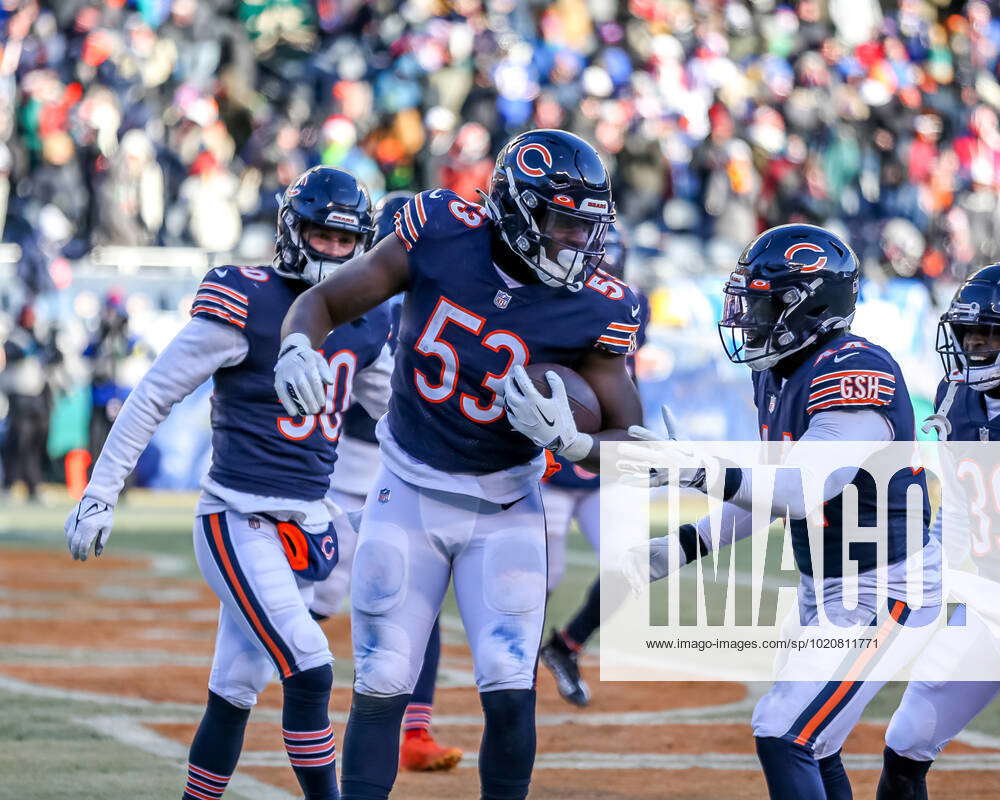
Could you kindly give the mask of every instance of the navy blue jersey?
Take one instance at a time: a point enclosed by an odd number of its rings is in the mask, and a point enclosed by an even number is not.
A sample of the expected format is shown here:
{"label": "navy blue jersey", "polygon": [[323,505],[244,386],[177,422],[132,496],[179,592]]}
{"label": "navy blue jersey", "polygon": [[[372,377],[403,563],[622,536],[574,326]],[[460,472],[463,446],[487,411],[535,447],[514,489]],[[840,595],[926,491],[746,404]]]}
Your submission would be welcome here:
{"label": "navy blue jersey", "polygon": [[449,190],[418,193],[396,216],[395,232],[409,255],[410,283],[403,304],[388,420],[392,435],[407,455],[444,472],[482,475],[525,463],[539,455],[540,448],[510,427],[496,392],[514,364],[555,362],[575,369],[595,347],[622,357],[634,350],[639,327],[639,301],[629,287],[600,270],[594,273],[579,292],[538,283],[511,286],[492,261],[492,224],[480,207],[467,202]]}
{"label": "navy blue jersey", "polygon": [[[958,383],[951,405],[946,415],[952,427],[947,439],[954,441],[1000,441],[1000,416],[988,419],[985,393],[974,389],[963,383]],[[942,380],[938,387],[935,400],[935,410],[939,409],[950,385],[947,381]]]}
{"label": "navy blue jersey", "polygon": [[[590,472],[584,469],[577,464],[557,455],[554,460],[562,467],[545,480],[551,485],[568,489],[582,489],[597,490],[600,486],[600,474]],[[650,316],[650,305],[646,294],[632,287],[639,300],[640,308],[639,319],[640,325],[636,339],[636,349],[641,348],[646,342],[646,329]],[[627,357],[627,365],[632,378],[636,381],[635,360],[634,352]]]}
{"label": "navy blue jersey", "polygon": [[[892,428],[895,441],[914,441],[915,421],[907,389],[899,366],[886,350],[859,336],[846,334],[832,341],[798,367],[792,375],[783,381],[770,370],[753,373],[754,392],[762,441],[796,441],[806,432],[813,414],[828,410],[874,409],[886,417]],[[906,520],[906,488],[914,483],[924,491],[924,540],[926,544],[930,511],[924,474],[908,468],[893,476],[888,491],[889,564],[905,556]],[[824,569],[828,578],[841,575],[843,498],[840,494],[825,504]],[[875,527],[877,508],[876,486],[870,475],[861,469],[852,482],[859,492],[858,526]],[[792,519],[791,523],[793,550],[798,568],[803,574],[812,575],[806,520]],[[852,543],[848,552],[861,572],[877,566],[877,552],[871,544]]]}
{"label": "navy blue jersey", "polygon": [[241,364],[215,372],[212,402],[213,454],[209,477],[225,487],[248,493],[312,501],[324,498],[334,466],[343,413],[350,404],[350,391],[355,373],[376,361],[389,331],[389,313],[378,309],[332,332],[320,348],[338,379],[328,390],[326,410],[322,414],[301,418],[286,417],[274,390],[274,368],[279,352],[281,322],[295,298],[308,286],[280,276],[269,267],[224,267],[211,270],[200,283],[190,314],[237,328],[247,337],[249,352]]}
{"label": "navy blue jersey", "polygon": [[[376,420],[370,416],[363,406],[359,404],[353,404],[344,412],[342,429],[344,434],[352,438],[374,444],[378,443],[375,431]],[[400,314],[400,301],[398,295],[385,302],[376,310],[384,309],[388,311],[391,321],[388,342],[391,351],[394,352],[398,330]]]}

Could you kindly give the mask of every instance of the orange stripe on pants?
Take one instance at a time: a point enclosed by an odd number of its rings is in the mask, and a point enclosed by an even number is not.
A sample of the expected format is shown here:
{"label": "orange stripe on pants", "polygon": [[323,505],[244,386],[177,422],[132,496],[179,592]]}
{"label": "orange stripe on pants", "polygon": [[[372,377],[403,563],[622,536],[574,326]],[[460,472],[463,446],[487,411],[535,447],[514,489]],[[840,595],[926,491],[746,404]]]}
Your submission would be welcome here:
{"label": "orange stripe on pants", "polygon": [[[841,682],[837,689],[834,693],[809,721],[793,742],[800,745],[806,745],[813,732],[830,714],[856,682],[855,678],[864,668],[878,648],[868,647],[861,654],[852,667],[845,680]],[[901,601],[896,601],[891,610],[891,618],[886,620],[876,636],[876,640],[880,643],[888,636],[891,626],[896,623],[905,606]]]}
{"label": "orange stripe on pants", "polygon": [[209,515],[210,526],[219,555],[228,576],[230,584],[242,608],[261,640],[265,645],[277,663],[282,676],[286,678],[291,676],[292,670],[286,659],[269,635],[255,612],[238,580],[224,543],[218,513]]}

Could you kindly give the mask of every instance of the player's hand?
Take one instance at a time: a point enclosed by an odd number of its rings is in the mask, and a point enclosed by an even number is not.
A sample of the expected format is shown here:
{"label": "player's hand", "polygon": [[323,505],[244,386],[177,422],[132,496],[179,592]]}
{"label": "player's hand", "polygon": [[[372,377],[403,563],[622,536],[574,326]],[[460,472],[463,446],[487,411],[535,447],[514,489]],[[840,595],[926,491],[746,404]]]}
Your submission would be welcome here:
{"label": "player's hand", "polygon": [[86,561],[92,544],[95,556],[100,556],[110,536],[113,524],[114,505],[109,504],[85,495],[68,516],[64,527],[68,548],[75,560]]}
{"label": "player's hand", "polygon": [[523,366],[517,364],[510,372],[504,381],[503,398],[508,418],[513,428],[540,446],[556,453],[565,454],[573,460],[578,460],[590,452],[589,436],[578,431],[571,411],[562,379],[553,370],[545,373],[553,396],[546,398],[535,387]]}
{"label": "player's hand", "polygon": [[951,432],[952,426],[946,415],[940,414],[933,414],[926,418],[920,429],[925,433],[929,434],[933,431],[936,433],[939,441],[945,441]]}
{"label": "player's hand", "polygon": [[682,566],[682,551],[677,535],[670,535],[654,538],[642,544],[632,547],[623,554],[619,565],[619,569],[629,586],[634,596],[640,596],[648,584],[664,577]]}
{"label": "player's hand", "polygon": [[[682,488],[693,488],[705,491],[718,468],[716,460],[712,458],[702,459],[704,466],[691,468],[690,462],[695,456],[694,450],[683,450],[673,446],[656,447],[652,444],[630,444],[626,442],[618,446],[619,459],[616,465],[624,482],[635,485],[657,487],[675,482]],[[663,435],[637,425],[629,427],[627,432],[632,439],[642,442],[663,442]],[[668,406],[662,405],[661,413],[669,441],[677,441],[678,431],[676,420]]]}
{"label": "player's hand", "polygon": [[320,353],[313,349],[307,337],[300,333],[291,333],[280,344],[278,361],[275,366],[275,391],[286,412],[293,416],[305,416],[321,413],[326,404],[327,394],[325,385],[334,383],[335,377],[327,362]]}

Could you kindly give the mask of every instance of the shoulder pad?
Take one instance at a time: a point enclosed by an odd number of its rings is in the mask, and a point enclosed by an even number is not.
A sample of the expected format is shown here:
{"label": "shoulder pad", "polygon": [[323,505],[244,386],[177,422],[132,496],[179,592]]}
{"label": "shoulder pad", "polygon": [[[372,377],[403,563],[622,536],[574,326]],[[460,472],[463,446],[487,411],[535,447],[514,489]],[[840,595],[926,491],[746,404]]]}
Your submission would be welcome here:
{"label": "shoulder pad", "polygon": [[394,231],[408,253],[420,240],[438,238],[478,228],[489,220],[482,206],[464,200],[451,190],[437,189],[418,193],[405,204],[394,216]]}
{"label": "shoulder pad", "polygon": [[246,292],[246,280],[267,280],[270,276],[264,268],[238,267],[229,265],[212,269],[204,277],[198,287],[191,309],[191,316],[197,316],[232,325],[243,330],[245,326],[249,310],[249,298]]}
{"label": "shoulder pad", "polygon": [[806,410],[808,414],[830,409],[852,409],[886,407],[892,402],[896,387],[896,364],[882,348],[863,341],[854,340],[824,351],[814,361],[810,376],[809,392]]}

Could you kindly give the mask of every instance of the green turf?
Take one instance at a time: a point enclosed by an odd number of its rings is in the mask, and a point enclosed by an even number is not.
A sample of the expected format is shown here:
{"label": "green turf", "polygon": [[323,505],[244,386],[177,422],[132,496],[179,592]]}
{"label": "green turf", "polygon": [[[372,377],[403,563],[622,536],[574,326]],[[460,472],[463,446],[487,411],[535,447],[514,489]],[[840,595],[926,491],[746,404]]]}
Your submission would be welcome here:
{"label": "green turf", "polygon": [[[103,800],[107,798],[177,798],[185,776],[179,764],[149,754],[98,733],[77,720],[109,710],[92,703],[81,703],[24,696],[0,691],[0,798],[23,800]],[[129,713],[116,707],[113,713],[120,715]],[[232,797],[246,797],[234,792]]]}

